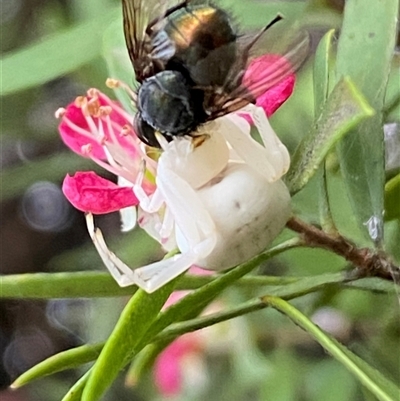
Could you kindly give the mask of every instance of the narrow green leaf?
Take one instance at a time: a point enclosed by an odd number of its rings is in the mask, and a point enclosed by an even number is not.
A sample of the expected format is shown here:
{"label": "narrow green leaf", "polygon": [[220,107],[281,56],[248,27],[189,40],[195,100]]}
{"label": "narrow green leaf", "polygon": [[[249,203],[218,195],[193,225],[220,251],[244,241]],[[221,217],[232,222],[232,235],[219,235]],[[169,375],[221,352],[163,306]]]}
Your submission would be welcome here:
{"label": "narrow green leaf", "polygon": [[[163,330],[160,324],[156,324],[158,331],[164,330],[155,335],[154,327],[151,331],[153,338],[146,332],[146,340],[149,344],[137,355],[126,378],[128,383],[136,382],[143,372],[154,360],[156,355],[177,336],[219,323],[269,306],[263,300],[258,299],[247,302],[229,310],[222,311],[215,314],[194,318],[187,314],[184,322],[175,324]],[[287,300],[296,298],[339,283],[344,288],[372,291],[379,293],[400,293],[400,287],[386,280],[378,278],[366,278],[350,281],[345,273],[334,273],[317,276],[298,278],[293,282],[286,285],[274,286],[269,289],[269,295],[278,296]],[[80,346],[57,354],[40,363],[21,375],[13,384],[15,388],[23,386],[39,378],[61,371],[73,368],[96,359],[105,343]],[[164,328],[173,322],[170,311],[167,314],[168,322],[164,315],[160,317]],[[257,280],[256,284],[261,285],[263,281]],[[181,309],[186,306],[182,305],[177,309]],[[263,277],[253,277],[258,280]],[[197,300],[200,295],[196,295]],[[177,312],[175,307],[175,317]],[[147,348],[146,352],[142,352]]]}
{"label": "narrow green leaf", "polygon": [[125,307],[113,331],[107,341],[97,360],[93,366],[91,373],[82,395],[82,401],[94,401],[99,400],[101,396],[113,382],[120,371],[129,361],[136,346],[151,325],[167,299],[173,290],[178,279],[174,280],[152,294],[148,294],[142,290],[138,290]]}
{"label": "narrow green leaf", "polygon": [[140,351],[136,356],[130,366],[125,377],[125,385],[132,387],[138,383],[146,372],[150,370],[159,354],[170,344],[174,341],[174,338],[168,337],[168,339],[154,343],[149,344]]}
{"label": "narrow green leaf", "polygon": [[61,401],[81,401],[82,394],[89,377],[91,372],[91,368],[74,384],[63,398]]}
{"label": "narrow green leaf", "polygon": [[[130,286],[126,288],[120,288],[108,273],[98,272],[71,272],[67,273],[41,273],[0,276],[0,298],[37,298],[41,299],[56,298],[68,298],[83,297],[116,296],[128,295],[133,293],[137,290],[136,286]],[[255,268],[257,264],[277,254],[296,247],[300,245],[299,239],[295,237],[259,255],[248,262],[227,273],[220,276],[183,276],[179,282],[177,289],[194,289],[209,283],[211,289],[215,286],[222,285],[226,285],[237,280]],[[273,285],[296,281],[292,278],[270,277],[266,279],[262,278],[262,282],[258,285],[267,285],[268,282]],[[260,277],[254,277],[247,280],[250,285],[253,285],[260,281]]]}
{"label": "narrow green leaf", "polygon": [[6,95],[42,84],[60,76],[67,74],[73,71],[97,57],[101,54],[102,45],[101,34],[105,26],[120,13],[119,6],[109,10],[106,15],[96,18],[73,27],[63,32],[56,34],[28,47],[6,55],[3,59],[2,64],[2,95]]}
{"label": "narrow green leaf", "polygon": [[218,295],[229,286],[257,267],[262,262],[287,250],[299,246],[300,242],[298,238],[293,238],[270,249],[264,252],[245,263],[216,278],[216,279],[187,295],[161,313],[157,319],[146,334],[146,339],[138,345],[137,352],[144,348],[152,339],[156,335],[167,327],[172,323],[184,320],[194,313],[193,311],[200,311],[206,306]]}
{"label": "narrow green leaf", "polygon": [[386,183],[385,188],[385,219],[388,220],[396,219],[400,219],[400,173],[394,177]]}
{"label": "narrow green leaf", "polygon": [[313,72],[315,116],[320,114],[329,94],[329,83],[333,61],[332,48],[332,43],[335,32],[335,30],[331,28],[323,37],[318,45],[315,56]]}
{"label": "narrow green leaf", "polygon": [[344,19],[338,46],[336,71],[338,80],[345,76],[349,76],[361,91],[376,112],[374,116],[358,126],[351,134],[342,140],[338,147],[339,158],[349,197],[360,228],[367,238],[379,245],[383,237],[384,185],[385,181],[384,166],[384,149],[382,111],[391,62],[393,55],[396,33],[396,27],[399,4],[398,0],[377,1],[373,0],[350,0],[346,2]]}
{"label": "narrow green leaf", "polygon": [[[198,290],[182,299],[162,313],[146,335],[148,339],[147,345],[141,344],[142,349],[132,364],[126,377],[127,382],[136,382],[141,376],[152,364],[157,356],[168,344],[181,335],[201,329],[236,317],[262,309],[269,306],[259,299],[253,300],[240,305],[237,307],[202,317],[197,317],[201,304],[206,305],[216,296],[211,294],[210,290],[213,283],[212,283]],[[316,291],[329,285],[341,283],[347,280],[346,274],[341,273],[329,274],[318,277],[306,278],[302,278],[296,283],[289,284],[290,289],[283,287],[274,287],[270,290],[272,294],[277,294],[289,299],[295,298]],[[181,323],[175,323],[170,327],[163,329],[173,322],[181,321],[186,320]],[[188,307],[192,309],[188,314]],[[222,279],[216,279],[214,283]],[[158,330],[159,334],[155,335]],[[150,340],[154,335],[154,339]]]}
{"label": "narrow green leaf", "polygon": [[26,274],[0,276],[0,299],[41,299],[64,298],[74,298],[111,297],[133,295],[138,289],[134,285],[122,288],[118,285],[108,272],[90,271],[82,272],[42,273]]}
{"label": "narrow green leaf", "polygon": [[90,160],[78,156],[70,152],[67,152],[40,159],[21,165],[2,170],[0,174],[0,180],[1,184],[0,197],[2,201],[7,200],[22,195],[28,187],[38,181],[45,181],[58,182],[62,180],[68,172],[72,173],[78,170],[85,169],[97,170],[95,164]]}
{"label": "narrow green leaf", "polygon": [[[327,99],[329,94],[329,86],[332,81],[331,76],[333,65],[333,56],[332,43],[335,31],[333,29],[328,31],[321,40],[317,48],[314,64],[314,95],[315,117],[320,114]],[[326,160],[321,167],[318,179],[319,181],[319,200],[320,220],[321,226],[325,232],[332,233],[330,234],[337,232],[331,212],[327,186]]]}
{"label": "narrow green leaf", "polygon": [[332,147],[347,133],[364,119],[373,115],[373,111],[364,98],[354,85],[351,80],[347,78],[342,78],[337,84],[330,95],[320,115],[309,134],[303,139],[296,150],[292,160],[291,167],[286,177],[286,181],[291,193],[294,194],[302,189],[313,175]]}
{"label": "narrow green leaf", "polygon": [[[132,382],[145,367],[151,363],[161,350],[175,338],[180,335],[219,323],[266,307],[267,305],[259,299],[256,299],[243,304],[237,307],[210,315],[198,318],[190,318],[186,322],[176,324],[158,334],[155,338],[151,340],[152,344],[146,352],[139,353],[132,366],[132,371],[127,377],[128,381]],[[57,372],[77,367],[82,364],[95,360],[106,343],[98,343],[100,344],[86,345],[61,352],[53,356],[38,364],[20,376],[13,384],[14,388],[22,387],[32,381]],[[297,283],[291,284],[289,289],[282,286],[271,289],[270,293],[276,295],[291,299],[313,292],[330,285],[342,283],[346,281],[346,276],[342,273],[335,273],[312,277],[300,278]]]}
{"label": "narrow green leaf", "polygon": [[[0,276],[0,299],[39,299],[113,297],[132,295],[137,291],[136,285],[122,288],[118,286],[114,279],[106,272],[84,271],[86,272],[56,273],[42,273],[7,275]],[[238,287],[249,288],[273,286],[273,287],[284,286],[304,280],[308,277],[247,276],[241,278],[233,284]],[[203,276],[185,275],[177,285],[176,290],[193,290],[208,284],[217,279],[220,275]],[[356,282],[359,287],[366,290],[388,292],[394,291],[393,284],[380,278],[366,278]]]}
{"label": "narrow green leaf", "polygon": [[264,302],[286,315],[296,324],[302,328],[308,333],[326,350],[336,359],[341,363],[367,388],[381,401],[399,401],[400,389],[377,370],[363,360],[322,330],[298,310],[282,299],[276,297],[266,296],[262,298]]}
{"label": "narrow green leaf", "polygon": [[18,388],[28,384],[35,380],[64,370],[76,368],[83,364],[93,361],[97,358],[104,344],[96,344],[94,345],[85,345],[61,352],[50,357],[31,368],[16,379],[11,386],[13,388]]}
{"label": "narrow green leaf", "polygon": [[[108,272],[90,271],[83,271],[81,272],[40,273],[8,275],[0,276],[0,299],[41,299],[64,298],[78,298],[111,297],[132,295],[137,291],[137,287],[133,285],[123,288],[118,285]],[[299,277],[255,276],[248,276],[240,279],[236,284],[245,287],[285,285],[303,279]],[[177,290],[191,290],[196,289],[217,279],[220,275],[215,274],[207,276],[184,275],[177,285]]]}
{"label": "narrow green leaf", "polygon": [[157,318],[134,349],[133,354],[137,355],[142,350],[153,341],[154,337],[171,324],[177,322],[197,316],[210,302],[226,288],[251,271],[263,261],[268,259],[280,253],[298,246],[300,243],[298,239],[294,238],[283,243],[259,255],[247,262],[233,269],[227,273],[218,277],[213,281],[190,293],[176,303],[167,308],[165,311],[161,312]]}

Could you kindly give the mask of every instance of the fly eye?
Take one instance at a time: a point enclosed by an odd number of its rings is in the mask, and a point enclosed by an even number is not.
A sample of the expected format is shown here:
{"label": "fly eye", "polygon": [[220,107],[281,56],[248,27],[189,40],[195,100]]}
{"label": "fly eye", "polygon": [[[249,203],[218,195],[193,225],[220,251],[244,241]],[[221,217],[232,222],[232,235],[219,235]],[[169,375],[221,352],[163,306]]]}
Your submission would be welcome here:
{"label": "fly eye", "polygon": [[161,148],[161,147],[155,135],[155,129],[152,127],[146,122],[142,118],[140,113],[137,113],[136,117],[135,115],[134,125],[136,133],[140,140],[150,147]]}

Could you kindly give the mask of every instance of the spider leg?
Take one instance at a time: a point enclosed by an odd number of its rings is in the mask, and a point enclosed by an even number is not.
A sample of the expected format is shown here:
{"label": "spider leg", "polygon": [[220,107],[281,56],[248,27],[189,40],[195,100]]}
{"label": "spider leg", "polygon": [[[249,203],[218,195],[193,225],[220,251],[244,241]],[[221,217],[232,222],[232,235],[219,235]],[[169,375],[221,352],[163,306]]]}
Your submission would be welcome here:
{"label": "spider leg", "polygon": [[207,238],[191,250],[182,254],[176,255],[171,258],[162,260],[146,266],[134,270],[134,280],[137,285],[149,293],[152,293],[190,268],[198,260],[201,255],[210,253],[215,245],[213,238]]}
{"label": "spider leg", "polygon": [[243,117],[231,115],[223,117],[224,121],[221,125],[221,133],[229,143],[234,151],[240,158],[243,161],[256,171],[264,176],[268,182],[273,182],[280,178],[273,163],[270,157],[270,151],[254,140],[250,135],[248,129],[244,130],[244,125],[239,124],[240,120],[244,120]]}
{"label": "spider leg", "polygon": [[174,225],[174,218],[172,213],[169,207],[168,206],[165,210],[163,221],[159,232],[162,241],[165,239],[169,238],[169,237],[173,231]]}
{"label": "spider leg", "polygon": [[112,276],[116,281],[120,287],[124,287],[135,284],[135,280],[133,271],[112,252],[108,249],[101,231],[99,228],[95,228],[94,224],[93,215],[90,213],[86,213],[86,219],[87,227],[91,238],[96,248],[100,257]]}
{"label": "spider leg", "polygon": [[135,283],[148,292],[153,292],[184,272],[199,260],[212,252],[217,241],[215,225],[212,219],[195,190],[183,179],[170,169],[160,159],[157,177],[157,186],[166,203],[168,212],[164,219],[163,226],[160,231],[170,229],[170,222],[174,221],[179,237],[178,243],[181,253],[169,259],[163,260],[134,270]]}
{"label": "spider leg", "polygon": [[202,238],[209,236],[215,231],[215,226],[212,219],[198,195],[195,189],[183,179],[165,165],[160,157],[157,179],[157,186],[162,194],[166,204],[173,216],[176,224],[179,228],[185,238],[189,239],[193,245],[201,242]]}
{"label": "spider leg", "polygon": [[271,126],[267,117],[263,109],[252,104],[248,104],[243,110],[251,116],[264,144],[265,148],[268,153],[268,158],[275,168],[279,178],[287,172],[290,166],[290,156],[287,149],[275,132]]}
{"label": "spider leg", "polygon": [[143,163],[134,185],[133,189],[135,196],[139,199],[140,206],[143,210],[149,213],[153,213],[157,211],[161,208],[163,201],[162,197],[158,190],[157,190],[150,196],[147,195],[142,186],[144,175],[145,167],[144,163]]}

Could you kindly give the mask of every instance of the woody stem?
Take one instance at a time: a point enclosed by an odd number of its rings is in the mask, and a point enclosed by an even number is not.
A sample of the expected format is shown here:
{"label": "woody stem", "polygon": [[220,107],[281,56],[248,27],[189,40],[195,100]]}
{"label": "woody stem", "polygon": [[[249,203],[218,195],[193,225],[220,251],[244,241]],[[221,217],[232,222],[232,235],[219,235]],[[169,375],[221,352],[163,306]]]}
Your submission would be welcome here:
{"label": "woody stem", "polygon": [[326,249],[339,255],[344,258],[357,268],[357,273],[361,276],[375,276],[400,282],[400,268],[392,262],[386,254],[367,248],[359,248],[353,243],[340,235],[331,235],[316,227],[303,221],[294,216],[285,224],[288,228],[300,234],[306,246]]}

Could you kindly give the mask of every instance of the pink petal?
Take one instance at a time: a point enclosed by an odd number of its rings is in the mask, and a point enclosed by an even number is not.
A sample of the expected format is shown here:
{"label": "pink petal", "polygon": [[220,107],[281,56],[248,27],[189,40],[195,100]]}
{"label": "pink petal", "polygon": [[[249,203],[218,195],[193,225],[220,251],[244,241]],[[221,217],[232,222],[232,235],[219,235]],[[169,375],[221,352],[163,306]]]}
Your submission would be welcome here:
{"label": "pink petal", "polygon": [[[290,71],[290,66],[284,57],[274,54],[267,54],[253,60],[249,65],[245,73],[243,80],[244,85],[250,88],[256,83],[268,77],[273,77],[273,73],[278,69]],[[295,83],[295,73],[291,73],[281,81],[279,81],[263,94],[257,97],[256,104],[259,106],[263,107],[268,117],[272,115],[288,98],[292,94]],[[248,118],[245,118],[250,122]]]}
{"label": "pink petal", "polygon": [[160,393],[166,396],[170,396],[178,394],[180,392],[182,384],[182,376],[180,368],[180,363],[179,358],[176,357],[174,351],[170,349],[174,343],[169,346],[160,354],[155,363],[154,368],[155,383]]}
{"label": "pink petal", "polygon": [[154,370],[155,382],[160,392],[165,396],[177,395],[181,390],[182,382],[182,374],[181,361],[186,355],[200,351],[202,347],[199,340],[197,333],[189,333],[179,338],[170,344],[158,357],[154,366]]}
{"label": "pink petal", "polygon": [[174,304],[184,297],[190,292],[188,291],[173,291],[165,303],[163,307],[163,309],[165,309]]}
{"label": "pink petal", "polygon": [[104,214],[120,210],[122,208],[139,204],[138,200],[134,194],[132,188],[126,187],[120,187],[116,184],[103,178],[92,172],[77,172],[73,177],[67,175],[64,180],[62,188],[64,194],[73,206],[84,212],[90,212],[94,214]]}
{"label": "pink petal", "polygon": [[[106,156],[102,146],[94,136],[80,107],[73,102],[66,107],[65,113],[59,126],[59,131],[63,141],[68,147],[76,153],[84,157],[93,156],[98,159],[105,160]],[[130,141],[125,138],[121,133],[121,128],[131,124],[133,119],[128,120],[126,114],[118,110],[122,110],[119,103],[110,99],[105,95],[100,92],[96,91],[98,102],[100,106],[111,106],[111,113],[109,116],[112,123],[112,128],[119,144],[134,157],[137,156],[137,151]],[[111,134],[104,117],[92,117],[93,121],[98,128],[101,119],[104,132],[106,138],[110,138]],[[87,149],[88,144],[90,147],[90,155],[81,149]],[[89,95],[88,100],[94,100]],[[132,132],[135,137],[137,136]]]}
{"label": "pink petal", "polygon": [[195,265],[193,265],[189,270],[188,272],[191,274],[196,275],[210,275],[214,273],[213,271],[204,269]]}
{"label": "pink petal", "polygon": [[[134,136],[137,144],[141,144],[141,142],[134,131],[132,126],[134,118],[134,116],[126,117],[116,110],[118,109],[122,109],[122,105],[117,101],[113,101],[103,94],[104,93],[99,92],[99,98],[101,105],[107,105],[112,106],[113,110],[110,116],[111,119],[114,124],[123,127],[129,126],[131,129],[130,133],[126,135]],[[134,146],[124,135],[120,135],[120,132],[116,132],[116,137],[118,142],[124,149],[127,152],[134,158],[136,157],[140,157],[140,156],[136,147],[140,145]],[[107,126],[106,131],[107,133]]]}
{"label": "pink petal", "polygon": [[[67,106],[66,111],[59,126],[59,132],[64,143],[74,152],[84,157],[90,156],[81,149],[89,144],[91,148],[91,155],[99,159],[104,160],[106,157],[105,153],[103,149],[94,138],[90,138],[90,132],[89,127],[81,109],[72,103]],[[87,132],[87,136],[78,130],[68,124],[67,119],[72,122],[81,129]]]}
{"label": "pink petal", "polygon": [[294,74],[289,76],[279,84],[273,87],[259,97],[258,97],[256,101],[256,105],[262,107],[265,111],[268,117],[269,117],[289,98],[293,91],[295,82],[295,78]]}

